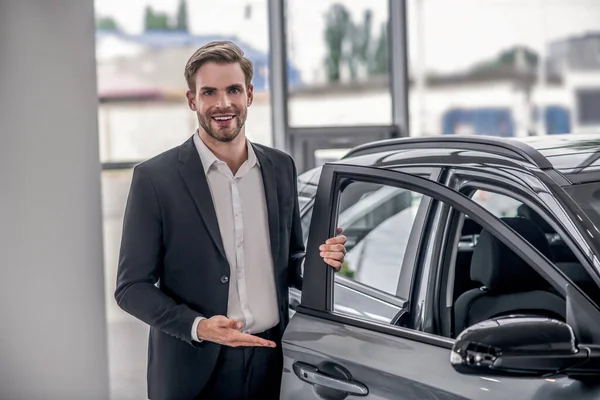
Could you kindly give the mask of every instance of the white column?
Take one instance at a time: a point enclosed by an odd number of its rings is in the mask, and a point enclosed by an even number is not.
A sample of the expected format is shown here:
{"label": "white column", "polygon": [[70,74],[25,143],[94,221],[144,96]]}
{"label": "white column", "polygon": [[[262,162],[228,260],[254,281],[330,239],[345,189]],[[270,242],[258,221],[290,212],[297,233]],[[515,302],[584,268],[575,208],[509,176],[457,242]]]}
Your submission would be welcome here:
{"label": "white column", "polygon": [[98,147],[93,0],[0,0],[0,398],[16,400],[59,399],[64,400],[109,399],[101,219],[100,170]]}

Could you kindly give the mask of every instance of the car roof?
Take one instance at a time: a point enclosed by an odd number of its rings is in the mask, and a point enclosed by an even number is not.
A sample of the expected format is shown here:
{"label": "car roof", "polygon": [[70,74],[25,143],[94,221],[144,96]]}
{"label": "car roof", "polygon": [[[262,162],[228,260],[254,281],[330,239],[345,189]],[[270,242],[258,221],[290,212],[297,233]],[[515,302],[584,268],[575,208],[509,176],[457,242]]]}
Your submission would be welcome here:
{"label": "car roof", "polygon": [[[448,163],[444,160],[456,155],[456,149],[463,150],[479,157],[489,158],[489,162],[500,161],[521,164],[527,164],[543,170],[555,169],[563,174],[573,183],[581,183],[587,181],[600,179],[600,130],[596,132],[577,134],[567,134],[517,138],[503,138],[487,136],[448,135],[389,139],[372,142],[352,149],[339,163],[347,163],[350,159],[357,161],[363,157],[361,164],[378,165],[382,160],[405,159],[404,163],[415,163],[408,160],[417,160],[421,164],[431,164]],[[479,163],[487,160],[479,158]]]}
{"label": "car roof", "polygon": [[537,150],[550,161],[554,168],[565,173],[573,173],[576,169],[598,170],[600,167],[600,131],[599,133],[581,134],[555,135],[539,137],[532,137],[520,139],[523,143],[528,144]]}

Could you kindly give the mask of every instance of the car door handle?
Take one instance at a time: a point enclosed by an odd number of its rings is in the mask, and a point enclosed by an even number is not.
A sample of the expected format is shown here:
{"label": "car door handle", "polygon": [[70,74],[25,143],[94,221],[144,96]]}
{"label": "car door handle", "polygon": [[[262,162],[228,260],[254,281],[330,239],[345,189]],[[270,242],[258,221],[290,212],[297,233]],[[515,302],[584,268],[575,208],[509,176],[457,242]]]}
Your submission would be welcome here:
{"label": "car door handle", "polygon": [[369,392],[366,386],[356,381],[337,378],[320,372],[315,366],[299,362],[294,362],[293,367],[294,373],[302,380],[313,385],[322,386],[357,396],[366,396]]}

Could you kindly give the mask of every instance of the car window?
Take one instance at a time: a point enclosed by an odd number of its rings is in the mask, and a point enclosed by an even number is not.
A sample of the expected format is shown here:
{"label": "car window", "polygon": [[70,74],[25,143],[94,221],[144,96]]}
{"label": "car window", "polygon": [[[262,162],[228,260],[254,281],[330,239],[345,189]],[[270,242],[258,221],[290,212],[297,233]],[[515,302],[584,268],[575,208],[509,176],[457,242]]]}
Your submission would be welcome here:
{"label": "car window", "polygon": [[[539,283],[544,282],[537,273],[533,274],[531,266],[523,265],[518,268],[512,268],[521,261],[514,253],[507,255],[501,252],[511,251],[500,246],[495,249],[488,236],[487,243],[480,243],[483,228],[465,216],[460,233],[461,237],[457,248],[449,250],[455,252],[450,284],[452,296],[446,296],[446,309],[448,322],[456,317],[457,308],[463,307],[465,299],[487,290],[492,296],[505,296],[510,302],[525,293],[538,291],[554,293],[549,284]],[[521,201],[501,194],[477,189],[471,198],[516,231],[524,239],[543,254],[574,283],[590,296],[594,300],[600,297],[597,286],[568,245],[543,217]],[[493,273],[499,276],[505,273],[513,274],[498,286],[497,281],[488,282]],[[489,254],[483,255],[482,251],[487,245]],[[454,329],[452,335],[460,334],[460,329]],[[490,283],[496,286],[491,289],[487,287]],[[532,311],[524,309],[520,311]]]}
{"label": "car window", "polygon": [[[306,246],[313,212],[313,200],[317,190],[322,169],[322,167],[318,167],[301,174],[298,178],[298,185],[300,204],[301,223],[304,242]],[[395,169],[424,177],[429,177],[431,173],[431,169],[422,167],[399,167]],[[351,201],[348,193],[345,201],[347,202]]]}
{"label": "car window", "polygon": [[[347,252],[342,269],[337,273],[371,289],[395,296],[408,241],[418,208],[423,196],[404,189],[372,183],[360,182],[353,182],[340,193],[337,220],[337,226],[343,229],[343,233],[348,239],[346,245]],[[343,313],[346,306],[340,307],[342,299],[336,295],[334,302],[337,310]],[[360,304],[353,304],[353,308],[360,307]]]}
{"label": "car window", "polygon": [[600,231],[600,182],[593,182],[584,184],[568,186],[564,187],[564,189],[585,213],[595,226],[598,231]]}
{"label": "car window", "polygon": [[340,273],[361,283],[390,294],[395,294],[406,247],[419,204],[421,200],[421,195],[402,189],[375,184],[365,183],[353,183],[341,194],[338,224],[348,239],[346,244],[347,252],[344,265]]}
{"label": "car window", "polygon": [[297,181],[297,188],[299,196],[303,198],[310,199],[314,197],[316,193],[318,184],[322,168],[318,167],[307,171],[299,175]]}
{"label": "car window", "polygon": [[[353,181],[339,193],[337,225],[342,228],[348,237],[347,247],[348,251],[343,268],[339,273],[363,285],[391,295],[395,295],[404,257],[419,205],[426,197],[419,193],[400,188],[369,182]],[[487,232],[482,242],[477,242],[470,250],[471,256],[476,250],[479,254],[481,271],[475,277],[500,276],[501,282],[492,282],[491,290],[506,289],[508,295],[513,294],[511,287],[518,287],[516,303],[511,297],[506,303],[513,306],[508,312],[522,313],[563,318],[566,311],[565,299],[553,292],[551,284],[532,268],[526,273],[519,267],[526,262]],[[496,306],[492,300],[485,299],[475,307],[476,312],[471,313],[469,296],[478,296],[480,292],[485,294],[487,288],[482,289],[483,283],[471,281],[470,260],[462,260],[467,269],[461,271],[472,286],[464,288],[457,296],[467,293],[466,299],[451,304],[440,313],[448,315],[445,319],[450,326],[447,330],[428,322],[418,322],[416,317],[389,318],[385,322],[419,330],[439,336],[453,337],[452,324],[456,321],[464,320],[465,327],[459,324],[461,330],[470,324],[492,318],[495,314],[488,314],[477,310],[494,310]],[[522,204],[509,198],[497,197],[492,192],[476,194],[479,202],[487,204],[500,219],[517,218]],[[339,307],[336,292],[343,289],[334,284],[334,311],[340,314],[375,320],[384,320],[366,316],[359,296],[350,302],[346,297],[344,307]],[[541,297],[550,296],[554,309],[520,308],[519,298],[520,292],[543,290]],[[416,311],[430,321],[434,317],[431,305],[437,296],[422,296],[423,291],[417,291],[414,295],[425,300],[411,299],[422,309]],[[420,280],[423,290],[428,291],[427,283],[436,281],[430,274],[435,272],[430,268],[423,267]],[[433,248],[424,247],[425,252],[421,254],[419,266],[430,263]],[[436,246],[428,230],[424,238],[428,246]],[[515,273],[515,283],[504,275]],[[491,301],[491,307],[486,305],[485,301]],[[482,235],[481,229],[473,234]],[[495,267],[498,271],[486,270]],[[345,311],[349,304],[352,310]],[[451,231],[444,234],[455,235]],[[507,284],[508,288],[499,286]],[[505,310],[500,308],[500,314]]]}
{"label": "car window", "polygon": [[306,244],[313,210],[312,203],[317,191],[318,184],[322,170],[320,166],[305,172],[298,176],[298,183],[297,181],[299,200],[299,207],[301,219],[301,223],[304,243]]}
{"label": "car window", "polygon": [[474,201],[485,208],[491,213],[497,217],[514,217],[518,215],[518,209],[522,204],[521,202],[504,195],[483,190],[476,190],[472,197],[473,201]]}

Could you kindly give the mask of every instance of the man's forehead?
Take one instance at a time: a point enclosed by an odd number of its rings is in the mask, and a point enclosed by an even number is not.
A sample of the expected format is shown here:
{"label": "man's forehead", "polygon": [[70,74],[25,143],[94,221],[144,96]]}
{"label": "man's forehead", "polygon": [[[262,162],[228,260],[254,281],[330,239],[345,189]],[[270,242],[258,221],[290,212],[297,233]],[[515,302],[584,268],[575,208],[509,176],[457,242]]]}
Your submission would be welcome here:
{"label": "man's forehead", "polygon": [[244,74],[239,63],[226,63],[220,64],[213,62],[208,62],[199,68],[196,73],[196,84],[211,86],[217,85],[221,87],[227,87],[235,84],[244,85]]}

